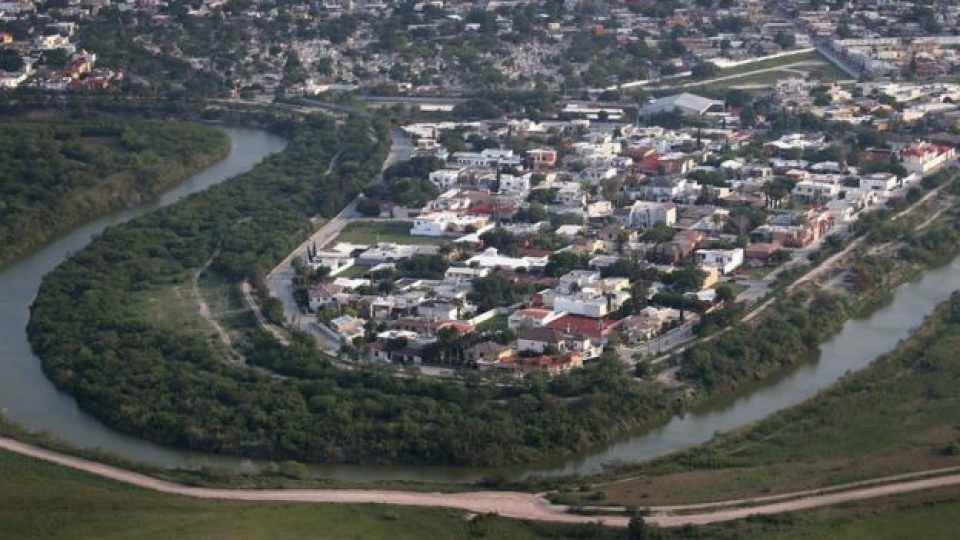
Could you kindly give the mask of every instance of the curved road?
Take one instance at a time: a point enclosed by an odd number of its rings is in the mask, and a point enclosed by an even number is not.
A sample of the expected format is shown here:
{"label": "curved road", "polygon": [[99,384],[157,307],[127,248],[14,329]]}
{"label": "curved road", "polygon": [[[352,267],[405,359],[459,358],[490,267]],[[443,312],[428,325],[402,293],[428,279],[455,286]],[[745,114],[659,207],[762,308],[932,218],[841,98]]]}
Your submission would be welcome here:
{"label": "curved road", "polygon": [[[495,513],[505,517],[528,520],[573,523],[600,522],[609,526],[627,526],[628,518],[624,516],[598,515],[580,515],[567,513],[568,507],[549,503],[541,494],[514,492],[490,492],[437,493],[354,489],[274,489],[270,490],[203,488],[182,485],[100,463],[41,448],[0,436],[0,448],[9,451],[146,489],[195,498],[250,501],[389,504],[397,505],[452,508],[475,513]],[[730,504],[759,504],[755,506],[740,507],[682,515],[670,515],[665,512],[696,509],[700,506],[650,508],[652,514],[645,520],[663,526],[699,525],[738,519],[757,514],[772,514],[813,508],[940,487],[960,485],[960,473],[928,478],[912,479],[834,493],[798,492],[799,499],[764,504],[764,498],[734,500]]]}

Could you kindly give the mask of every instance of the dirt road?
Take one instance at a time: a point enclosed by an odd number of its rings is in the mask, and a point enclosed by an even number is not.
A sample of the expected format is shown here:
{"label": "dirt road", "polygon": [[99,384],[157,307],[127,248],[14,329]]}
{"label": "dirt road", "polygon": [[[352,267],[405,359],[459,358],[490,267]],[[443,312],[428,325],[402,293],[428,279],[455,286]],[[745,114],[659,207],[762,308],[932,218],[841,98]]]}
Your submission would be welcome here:
{"label": "dirt road", "polygon": [[[571,523],[600,522],[609,526],[626,526],[629,518],[615,515],[587,516],[567,513],[568,507],[549,503],[541,494],[514,492],[490,492],[439,493],[352,489],[278,489],[268,490],[201,488],[182,485],[150,477],[142,474],[44,449],[0,436],[0,449],[6,450],[142,488],[194,498],[248,501],[275,501],[329,503],[364,503],[453,508],[475,513],[495,513],[505,517],[530,520]],[[653,507],[647,521],[663,526],[679,526],[689,524],[705,524],[743,518],[755,514],[772,514],[813,508],[854,501],[960,484],[960,472],[931,478],[912,479],[845,491],[820,494],[805,492],[798,499],[764,504],[764,498],[736,500],[730,503],[743,504],[757,503],[757,506],[731,508],[684,515],[669,514],[685,507]]]}

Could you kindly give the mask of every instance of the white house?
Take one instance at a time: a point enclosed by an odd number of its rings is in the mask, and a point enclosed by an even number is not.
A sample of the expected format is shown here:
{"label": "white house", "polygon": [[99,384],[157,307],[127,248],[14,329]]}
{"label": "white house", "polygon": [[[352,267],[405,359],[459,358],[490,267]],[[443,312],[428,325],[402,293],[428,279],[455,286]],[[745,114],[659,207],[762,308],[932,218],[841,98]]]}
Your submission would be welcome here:
{"label": "white house", "polygon": [[741,247],[729,250],[710,250],[706,249],[696,250],[694,254],[694,259],[697,264],[707,267],[717,268],[724,274],[729,274],[742,265],[744,261],[744,251]]}
{"label": "white house", "polygon": [[521,164],[523,160],[514,154],[513,150],[503,149],[486,149],[481,152],[454,152],[452,159],[457,166],[475,166],[486,167],[500,164],[507,165],[517,165]]}
{"label": "white house", "polygon": [[898,178],[895,174],[880,172],[860,177],[859,182],[859,186],[861,190],[876,192],[882,195],[887,195],[899,186],[899,182]]}
{"label": "white house", "polygon": [[440,169],[429,174],[429,181],[435,185],[439,190],[448,190],[457,186],[461,173],[463,169]]}
{"label": "white house", "polygon": [[840,190],[840,186],[839,182],[825,182],[817,180],[803,180],[796,183],[791,193],[795,197],[810,201],[832,200],[838,197]]}
{"label": "white house", "polygon": [[542,327],[559,318],[565,315],[565,313],[541,308],[527,308],[517,310],[508,317],[508,328],[515,330],[522,328],[529,328]]}
{"label": "white house", "polygon": [[425,302],[417,306],[417,312],[419,316],[431,320],[458,320],[464,314],[468,313],[473,306],[466,305],[464,306],[458,306],[454,303],[441,301]]}
{"label": "white house", "polygon": [[604,294],[600,294],[594,291],[585,291],[566,295],[556,295],[553,300],[553,310],[562,311],[572,315],[579,315],[592,318],[600,318],[604,317],[620,308],[624,302],[630,298],[630,294],[623,291],[612,291]]}
{"label": "white house", "polygon": [[566,182],[553,185],[558,189],[554,200],[559,204],[567,206],[581,206],[586,204],[587,196],[581,184],[577,182]]}
{"label": "white house", "polygon": [[478,216],[460,215],[450,212],[434,212],[419,216],[414,220],[414,224],[410,231],[410,235],[431,236],[443,236],[449,233],[465,232],[467,228],[472,226],[475,229],[479,229],[486,225],[489,218],[486,216]]}
{"label": "white house", "polygon": [[606,180],[608,180],[616,177],[617,173],[617,169],[613,167],[591,167],[583,170],[580,176],[582,181],[593,185],[597,185]]}
{"label": "white house", "polygon": [[486,277],[491,272],[490,268],[476,268],[451,266],[445,271],[444,280],[452,282],[471,281],[478,278]]}
{"label": "white house", "polygon": [[555,234],[568,238],[572,238],[578,235],[583,230],[583,226],[579,225],[562,225],[556,229]]}
{"label": "white house", "polygon": [[928,143],[922,143],[906,148],[900,152],[903,167],[910,173],[927,174],[941,167],[956,157],[956,151],[951,147],[940,146]]}
{"label": "white house", "polygon": [[452,157],[452,161],[459,166],[475,166],[486,167],[489,163],[488,157],[481,153],[477,152],[455,152]]}
{"label": "white house", "polygon": [[611,216],[614,212],[613,204],[609,201],[603,200],[599,200],[588,203],[586,207],[586,213],[588,218],[598,218]]}
{"label": "white house", "polygon": [[329,276],[334,276],[344,271],[355,264],[355,259],[348,254],[337,251],[318,251],[313,254],[308,263],[311,268],[315,270],[321,267],[329,268]]}
{"label": "white house", "polygon": [[439,246],[433,246],[407,245],[387,243],[380,243],[375,246],[360,254],[357,259],[358,264],[370,266],[376,265],[387,262],[392,262],[412,257],[418,254],[432,255],[439,252]]}
{"label": "white house", "polygon": [[530,188],[530,180],[533,175],[529,174],[520,176],[516,176],[508,174],[502,174],[500,177],[500,183],[499,188],[500,192],[509,193],[525,194],[529,192]]}
{"label": "white house", "polygon": [[677,213],[675,204],[671,202],[664,203],[641,201],[636,201],[628,209],[626,216],[627,225],[633,227],[648,228],[652,228],[661,223],[667,226],[673,226],[676,222]]}
{"label": "white house", "polygon": [[507,268],[515,270],[520,269],[541,268],[545,267],[548,261],[548,257],[520,257],[518,258],[500,255],[496,248],[491,247],[486,249],[480,254],[474,256],[467,260],[468,266],[475,266],[483,268]]}
{"label": "white house", "polygon": [[549,347],[554,347],[559,351],[563,345],[564,337],[562,331],[556,329],[543,326],[524,329],[519,333],[517,343],[517,350],[520,352],[533,352],[542,354]]}

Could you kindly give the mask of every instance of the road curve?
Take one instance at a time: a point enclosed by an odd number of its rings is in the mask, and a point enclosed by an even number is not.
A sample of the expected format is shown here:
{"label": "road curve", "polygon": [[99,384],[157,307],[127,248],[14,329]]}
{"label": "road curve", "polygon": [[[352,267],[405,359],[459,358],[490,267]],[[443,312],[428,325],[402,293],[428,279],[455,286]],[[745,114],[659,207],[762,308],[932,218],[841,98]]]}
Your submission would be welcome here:
{"label": "road curve", "polygon": [[[396,505],[452,508],[474,513],[494,513],[505,517],[528,520],[570,523],[600,522],[605,525],[622,527],[627,525],[628,517],[612,515],[580,515],[567,513],[568,507],[549,503],[542,494],[490,491],[451,493],[440,493],[355,489],[233,489],[192,487],[154,478],[143,474],[41,448],[5,437],[0,437],[1,449],[150,490],[195,498],[246,501],[389,504]],[[827,494],[814,494],[787,501],[683,515],[671,515],[667,512],[678,507],[651,508],[647,521],[662,526],[698,525],[738,519],[757,514],[771,514],[801,510],[940,487],[960,485],[960,473],[905,481]],[[763,498],[739,500],[735,503],[761,502]]]}

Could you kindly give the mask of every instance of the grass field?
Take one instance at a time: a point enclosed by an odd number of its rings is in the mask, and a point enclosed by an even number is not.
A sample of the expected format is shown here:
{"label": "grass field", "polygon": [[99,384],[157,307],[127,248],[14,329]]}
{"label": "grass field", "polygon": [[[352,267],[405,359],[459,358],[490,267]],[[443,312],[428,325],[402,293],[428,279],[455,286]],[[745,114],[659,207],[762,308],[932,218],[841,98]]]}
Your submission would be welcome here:
{"label": "grass field", "polygon": [[594,486],[590,491],[604,491],[607,503],[645,505],[695,502],[800,490],[925,469],[960,465],[960,384],[960,354],[960,320],[950,322],[944,306],[905,344],[863,371],[850,376],[805,404],[782,411],[748,428],[724,435],[705,445],[655,462],[632,479]]}
{"label": "grass field", "polygon": [[[800,71],[807,73],[808,77],[826,81],[846,80],[850,77],[817,52],[814,51],[785,57],[772,59],[720,70],[715,77],[734,77],[713,83],[696,84],[699,82],[689,78],[674,79],[666,86],[679,88],[683,85],[689,84],[688,91],[724,91],[733,86],[752,85],[771,85],[778,80],[793,77],[801,77]],[[817,65],[805,65],[788,67],[799,62],[817,62]],[[761,73],[754,73],[759,70],[781,67],[785,68]]]}
{"label": "grass field", "polygon": [[667,538],[695,538],[717,540],[816,540],[820,539],[867,540],[940,539],[955,538],[960,522],[960,488],[945,488],[825,508],[802,513],[758,517],[700,528],[695,535],[685,535],[683,529],[671,530]]}
{"label": "grass field", "polygon": [[133,312],[140,314],[147,321],[160,327],[168,328],[191,335],[201,337],[215,336],[215,331],[200,315],[197,301],[194,295],[189,280],[178,285],[141,292],[130,296],[128,305]]}
{"label": "grass field", "polygon": [[448,243],[451,239],[422,236],[413,236],[408,233],[413,223],[407,221],[355,221],[348,224],[334,242],[344,242],[373,245],[377,242],[387,242],[401,244],[423,244],[440,245]]}
{"label": "grass field", "polygon": [[[149,290],[131,295],[128,304],[132,313],[155,325],[204,339],[213,344],[221,344],[221,338],[211,322],[201,315],[199,300],[193,289],[191,281],[187,279],[181,283],[167,287]],[[207,305],[211,319],[216,321],[228,332],[234,328],[249,327],[251,313],[245,307],[238,285],[227,282],[221,277],[209,271],[205,271],[198,281],[197,291]]]}
{"label": "grass field", "polygon": [[[483,538],[493,540],[579,539],[628,539],[627,531],[607,529],[594,525],[571,526],[521,522],[486,515],[472,522],[460,511],[374,505],[351,505],[204,501],[146,491],[0,450],[0,540],[91,539],[199,539],[264,540],[312,538],[327,540],[353,539],[430,540]],[[688,538],[711,539],[854,539],[951,538],[960,525],[960,488],[947,488],[794,514],[742,520],[698,529],[686,528],[662,530],[662,540]]]}
{"label": "grass field", "polygon": [[299,538],[337,539],[381,539],[399,540],[487,538],[528,539],[562,537],[578,528],[561,529],[547,525],[528,525],[522,522],[492,517],[470,525],[460,511],[369,505],[320,505],[281,503],[251,503],[196,500],[146,491],[6,452],[0,452],[0,539],[20,540],[67,539],[213,539],[228,538],[234,540]]}

